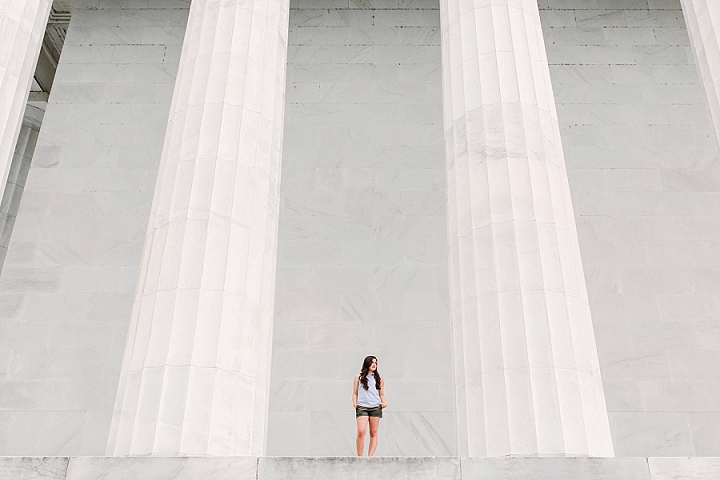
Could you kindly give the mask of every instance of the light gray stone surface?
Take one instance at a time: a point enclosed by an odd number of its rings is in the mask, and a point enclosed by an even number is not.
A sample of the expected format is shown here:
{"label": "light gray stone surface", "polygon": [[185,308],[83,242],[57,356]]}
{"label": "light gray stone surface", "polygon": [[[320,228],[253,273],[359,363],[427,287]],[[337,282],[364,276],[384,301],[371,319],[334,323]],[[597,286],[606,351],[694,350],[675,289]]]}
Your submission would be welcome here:
{"label": "light gray stone surface", "polygon": [[366,355],[376,355],[386,383],[388,407],[381,422],[378,455],[446,455],[455,453],[452,369],[447,277],[445,194],[445,169],[442,130],[439,16],[437,0],[399,1],[295,1],[291,4],[286,117],[281,188],[282,193],[268,442],[267,453],[277,455],[349,455],[354,453],[355,419],[351,402],[352,382]]}
{"label": "light gray stone surface", "polygon": [[501,479],[506,480],[554,480],[558,479],[579,480],[649,480],[650,476],[646,458],[570,458],[556,457],[552,458],[462,458],[462,479],[469,480]]}
{"label": "light gray stone surface", "polygon": [[372,458],[334,457],[72,457],[0,457],[0,479],[25,480],[55,479],[60,480],[119,479],[148,480],[187,480],[200,478],[210,480],[278,480],[282,479],[305,480],[363,480],[367,478],[382,480],[634,480],[715,480],[720,477],[720,458],[642,458],[523,457],[505,458],[432,457],[376,457]]}
{"label": "light gray stone surface", "polygon": [[370,478],[381,480],[454,480],[462,478],[460,467],[460,459],[456,457],[384,457],[365,458],[331,457],[324,458],[282,457],[260,457],[258,465],[258,480],[289,478],[300,480],[333,480],[337,479],[358,480]]}
{"label": "light gray stone surface", "polygon": [[66,478],[69,460],[69,457],[0,457],[0,479],[15,480],[55,479],[62,480]]}
{"label": "light gray stone surface", "polygon": [[540,7],[566,157],[616,456],[719,455],[720,360],[720,163],[703,91],[696,71],[679,0],[615,0],[609,3],[586,0],[541,0]]}
{"label": "light gray stone surface", "polygon": [[652,480],[714,480],[720,478],[720,458],[716,457],[691,457],[687,458],[648,458],[649,468]]}
{"label": "light gray stone surface", "polygon": [[39,455],[104,454],[140,260],[189,2],[182,0],[116,0],[104,2],[78,0],[75,6],[0,280],[0,453],[7,455],[35,453]]}
{"label": "light gray stone surface", "polygon": [[162,479],[185,480],[258,480],[256,475],[258,459],[254,457],[112,457],[71,457],[67,470],[67,480],[87,480],[92,479],[115,480],[158,480]]}

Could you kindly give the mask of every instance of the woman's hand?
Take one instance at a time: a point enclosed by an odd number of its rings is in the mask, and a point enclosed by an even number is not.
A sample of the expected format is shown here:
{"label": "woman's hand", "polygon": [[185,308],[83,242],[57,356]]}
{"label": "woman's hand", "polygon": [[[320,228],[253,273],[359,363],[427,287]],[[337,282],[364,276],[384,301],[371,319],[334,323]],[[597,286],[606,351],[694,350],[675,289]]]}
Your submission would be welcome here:
{"label": "woman's hand", "polygon": [[353,404],[353,405],[356,410],[358,408],[358,404],[356,403]]}
{"label": "woman's hand", "polygon": [[381,408],[383,408],[383,409],[387,407],[387,403],[381,403]]}

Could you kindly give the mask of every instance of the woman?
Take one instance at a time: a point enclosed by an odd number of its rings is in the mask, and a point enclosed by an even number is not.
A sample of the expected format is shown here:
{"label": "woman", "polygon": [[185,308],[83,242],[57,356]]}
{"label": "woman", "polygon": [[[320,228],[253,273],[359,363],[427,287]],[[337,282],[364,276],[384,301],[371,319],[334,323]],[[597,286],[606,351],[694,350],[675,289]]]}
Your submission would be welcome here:
{"label": "woman", "polygon": [[356,410],[357,434],[356,440],[357,456],[363,456],[365,434],[369,423],[370,429],[370,440],[368,456],[373,456],[378,445],[378,429],[383,410],[387,405],[384,393],[384,383],[377,370],[377,359],[373,356],[368,356],[364,359],[360,375],[354,378],[353,391],[353,404]]}

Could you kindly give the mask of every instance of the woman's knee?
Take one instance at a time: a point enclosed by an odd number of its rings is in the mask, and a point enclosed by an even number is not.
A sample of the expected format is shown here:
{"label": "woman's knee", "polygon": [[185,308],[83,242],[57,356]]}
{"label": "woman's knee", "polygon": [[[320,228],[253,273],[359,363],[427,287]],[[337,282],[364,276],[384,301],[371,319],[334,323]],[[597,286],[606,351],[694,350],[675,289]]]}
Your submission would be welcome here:
{"label": "woman's knee", "polygon": [[364,438],[366,434],[366,429],[364,428],[362,429],[358,429],[357,433],[357,437],[360,438]]}
{"label": "woman's knee", "polygon": [[378,433],[378,429],[376,427],[375,429],[371,428],[370,431],[370,437],[377,437]]}

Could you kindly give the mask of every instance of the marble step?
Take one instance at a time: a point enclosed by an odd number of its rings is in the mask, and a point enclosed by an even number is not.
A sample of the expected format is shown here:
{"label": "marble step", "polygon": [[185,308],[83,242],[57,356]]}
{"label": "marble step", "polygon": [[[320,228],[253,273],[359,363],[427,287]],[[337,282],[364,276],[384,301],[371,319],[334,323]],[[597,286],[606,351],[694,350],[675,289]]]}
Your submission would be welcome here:
{"label": "marble step", "polygon": [[69,480],[103,479],[160,480],[164,479],[183,480],[197,479],[210,480],[274,480],[278,479],[309,480],[362,479],[389,480],[577,480],[720,480],[720,457],[660,458],[624,457],[620,458],[538,457],[488,458],[435,457],[384,457],[366,458],[344,457],[0,457],[0,480],[50,479]]}

